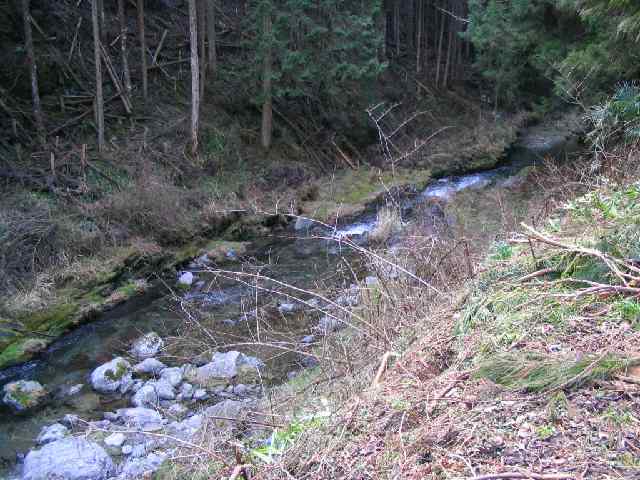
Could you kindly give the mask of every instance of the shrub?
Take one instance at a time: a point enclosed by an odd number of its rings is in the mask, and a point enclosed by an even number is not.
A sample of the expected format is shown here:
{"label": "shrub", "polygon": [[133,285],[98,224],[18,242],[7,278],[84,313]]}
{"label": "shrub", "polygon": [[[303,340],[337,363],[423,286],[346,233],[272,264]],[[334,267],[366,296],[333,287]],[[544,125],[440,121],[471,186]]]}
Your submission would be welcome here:
{"label": "shrub", "polygon": [[67,206],[59,206],[54,199],[38,194],[14,192],[0,199],[0,271],[5,272],[0,277],[0,291],[8,289],[12,290],[24,283],[32,280],[34,275],[50,267],[67,264],[79,255],[85,255],[94,251],[104,240],[101,232],[93,223],[79,214],[63,212]]}
{"label": "shrub", "polygon": [[128,233],[152,238],[161,245],[175,245],[183,243],[193,237],[199,226],[199,204],[196,192],[191,194],[160,177],[151,176],[146,178],[139,179],[135,184],[107,197],[94,207],[94,212],[101,223],[105,225],[118,224],[124,226]]}

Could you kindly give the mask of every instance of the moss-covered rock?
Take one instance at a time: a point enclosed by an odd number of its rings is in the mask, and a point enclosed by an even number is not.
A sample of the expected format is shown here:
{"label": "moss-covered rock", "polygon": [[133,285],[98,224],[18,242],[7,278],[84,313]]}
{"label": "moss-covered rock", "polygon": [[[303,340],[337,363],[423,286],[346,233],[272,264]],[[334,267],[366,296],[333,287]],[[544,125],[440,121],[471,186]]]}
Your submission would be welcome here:
{"label": "moss-covered rock", "polygon": [[2,401],[16,413],[23,413],[41,406],[45,403],[48,398],[49,394],[40,383],[33,381],[19,380],[5,385],[3,389],[4,395]]}

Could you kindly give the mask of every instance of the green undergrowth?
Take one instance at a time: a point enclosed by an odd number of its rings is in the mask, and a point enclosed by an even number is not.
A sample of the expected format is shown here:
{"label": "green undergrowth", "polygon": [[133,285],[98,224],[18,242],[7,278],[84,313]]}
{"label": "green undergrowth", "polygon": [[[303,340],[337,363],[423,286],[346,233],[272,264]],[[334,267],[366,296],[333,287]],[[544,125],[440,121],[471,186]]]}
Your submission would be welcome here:
{"label": "green undergrowth", "polygon": [[610,355],[595,357],[591,355],[579,359],[571,358],[548,359],[548,356],[526,352],[522,354],[511,354],[507,353],[494,356],[489,360],[481,364],[477,373],[478,377],[488,379],[509,389],[533,393],[580,387],[598,380],[609,380],[616,374],[622,372],[634,364],[639,362]]}
{"label": "green undergrowth", "polygon": [[[635,275],[632,269],[640,252],[640,184],[622,186],[611,185],[577,198],[537,230],[553,242],[504,242],[496,244],[488,256],[484,271],[471,285],[471,294],[455,325],[454,333],[461,346],[473,340],[475,352],[470,362],[476,367],[478,376],[513,390],[536,392],[582,387],[596,380],[608,379],[638,362],[631,354],[585,351],[584,330],[591,331],[595,341],[599,330],[610,328],[623,328],[631,334],[640,328],[640,304],[636,295],[613,292],[601,294],[586,292],[587,288],[596,284],[620,286],[622,282],[619,275],[612,270],[611,263],[616,264],[621,272]],[[623,337],[619,345],[609,345],[613,352],[629,350]]]}

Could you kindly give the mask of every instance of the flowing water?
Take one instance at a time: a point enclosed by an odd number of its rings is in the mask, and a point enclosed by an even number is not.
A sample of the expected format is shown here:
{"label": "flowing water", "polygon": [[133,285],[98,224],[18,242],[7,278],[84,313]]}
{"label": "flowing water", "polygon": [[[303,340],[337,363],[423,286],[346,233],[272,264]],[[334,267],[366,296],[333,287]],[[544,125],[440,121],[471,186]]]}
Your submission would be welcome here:
{"label": "flowing water", "polygon": [[[230,281],[216,281],[196,265],[191,266],[197,281],[191,291],[181,296],[183,302],[176,302],[166,291],[160,290],[129,302],[104,315],[101,319],[81,327],[58,340],[38,359],[23,365],[0,371],[0,386],[15,379],[35,379],[52,392],[77,384],[85,384],[80,395],[51,403],[45,408],[27,416],[17,416],[0,408],[0,474],[15,463],[17,455],[24,453],[34,446],[34,440],[43,426],[53,423],[67,413],[74,413],[85,419],[100,418],[103,412],[120,407],[118,401],[97,395],[87,386],[88,376],[93,369],[117,355],[125,354],[132,340],[149,331],[156,331],[162,336],[178,336],[188,331],[189,323],[181,305],[185,302],[206,313],[207,322],[215,328],[214,348],[255,341],[256,332],[250,326],[251,313],[256,306],[291,301],[271,292],[257,291],[249,285]],[[266,275],[303,289],[346,288],[353,280],[351,267],[346,265],[345,258],[353,262],[355,256],[338,241],[346,237],[363,242],[376,224],[375,205],[371,210],[354,221],[335,230],[316,230],[306,237],[292,230],[286,237],[267,239],[253,246],[249,260],[232,264],[231,269]],[[415,221],[432,207],[443,208],[449,223],[479,234],[486,234],[488,242],[505,218],[495,202],[498,197],[513,210],[526,203],[531,194],[523,183],[522,168],[533,163],[521,152],[517,152],[505,166],[490,171],[437,180],[400,200],[404,221]],[[271,373],[270,380],[277,383],[286,378],[287,372],[298,367],[295,356],[251,349],[247,351],[265,360]],[[311,325],[295,316],[288,320],[283,315],[276,327],[264,333],[266,340],[302,337],[309,334]],[[247,347],[233,347],[241,351]],[[311,238],[320,235],[326,239]]]}

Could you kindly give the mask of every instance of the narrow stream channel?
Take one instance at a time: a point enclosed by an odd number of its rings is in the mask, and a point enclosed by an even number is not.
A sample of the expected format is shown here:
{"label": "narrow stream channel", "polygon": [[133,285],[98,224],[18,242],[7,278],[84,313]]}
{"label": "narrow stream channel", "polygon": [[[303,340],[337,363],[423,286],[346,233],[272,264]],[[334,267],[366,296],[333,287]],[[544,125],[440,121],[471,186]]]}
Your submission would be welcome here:
{"label": "narrow stream channel", "polygon": [[[37,380],[52,393],[79,384],[84,385],[79,395],[51,402],[45,408],[25,416],[14,415],[0,406],[0,479],[8,476],[18,457],[34,447],[34,441],[42,427],[57,421],[66,414],[73,413],[87,420],[102,418],[102,413],[119,407],[118,401],[93,392],[87,379],[93,369],[119,355],[125,355],[132,341],[144,333],[154,331],[165,337],[178,336],[185,328],[185,315],[174,298],[160,290],[119,306],[97,321],[81,327],[58,340],[40,358],[26,364],[0,371],[0,385],[19,379]],[[292,230],[289,238],[269,238],[256,245],[248,257],[231,264],[231,269],[259,268],[264,274],[303,289],[331,288],[346,289],[353,279],[351,270],[345,267],[344,259],[354,260],[353,253],[341,247],[339,240],[347,236],[365,244],[367,234],[375,228],[376,214],[373,208],[370,213],[334,231],[316,231],[308,234],[334,238],[330,240],[312,239]],[[482,200],[500,191],[509,194],[510,208],[517,208],[517,204],[526,202],[529,194],[522,187],[521,169],[532,164],[535,158],[516,149],[504,166],[490,171],[440,179],[400,201],[405,223],[413,220],[432,204],[443,205],[458,211],[473,212],[483,208]],[[226,282],[213,284],[211,277],[192,264],[196,282],[189,292],[180,295],[196,308],[209,312],[211,321],[218,325],[215,349],[249,340],[250,331],[239,321],[259,304],[291,301],[265,292],[258,293],[248,286]],[[285,380],[289,371],[301,367],[291,355],[277,355],[267,359],[259,349],[233,348],[263,359],[272,373],[269,378],[275,383]],[[271,332],[272,337],[300,338],[310,334],[312,324],[284,321],[281,332]],[[482,213],[484,219],[471,228],[490,230],[489,222],[499,224],[501,212],[486,208]],[[163,359],[170,365],[173,359]]]}

